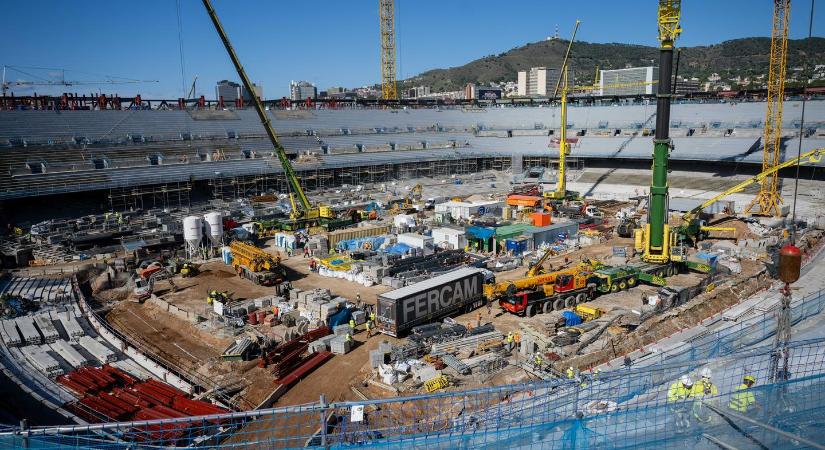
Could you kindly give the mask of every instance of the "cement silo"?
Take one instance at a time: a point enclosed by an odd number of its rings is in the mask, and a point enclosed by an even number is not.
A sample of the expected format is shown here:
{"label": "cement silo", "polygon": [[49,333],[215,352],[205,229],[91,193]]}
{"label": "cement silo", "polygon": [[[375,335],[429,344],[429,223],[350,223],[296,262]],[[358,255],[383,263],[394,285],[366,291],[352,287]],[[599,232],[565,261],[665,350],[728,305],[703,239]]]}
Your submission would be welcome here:
{"label": "cement silo", "polygon": [[219,212],[211,212],[204,215],[204,219],[206,232],[206,237],[209,239],[210,247],[220,247],[223,242],[223,225],[222,214]]}
{"label": "cement silo", "polygon": [[194,259],[200,256],[200,249],[203,236],[203,222],[200,216],[188,216],[183,219],[183,232],[184,240],[186,245],[187,253],[190,259]]}

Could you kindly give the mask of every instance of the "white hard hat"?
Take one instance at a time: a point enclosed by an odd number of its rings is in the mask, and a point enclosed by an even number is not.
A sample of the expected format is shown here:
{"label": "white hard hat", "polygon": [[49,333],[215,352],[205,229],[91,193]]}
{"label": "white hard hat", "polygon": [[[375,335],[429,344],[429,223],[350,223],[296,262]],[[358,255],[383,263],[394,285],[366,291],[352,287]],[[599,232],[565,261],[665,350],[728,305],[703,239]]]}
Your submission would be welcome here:
{"label": "white hard hat", "polygon": [[703,368],[700,373],[702,378],[706,378],[710,379],[712,374],[710,369],[708,368]]}
{"label": "white hard hat", "polygon": [[691,377],[688,375],[683,375],[680,379],[681,383],[686,386],[691,386],[693,385],[693,381]]}

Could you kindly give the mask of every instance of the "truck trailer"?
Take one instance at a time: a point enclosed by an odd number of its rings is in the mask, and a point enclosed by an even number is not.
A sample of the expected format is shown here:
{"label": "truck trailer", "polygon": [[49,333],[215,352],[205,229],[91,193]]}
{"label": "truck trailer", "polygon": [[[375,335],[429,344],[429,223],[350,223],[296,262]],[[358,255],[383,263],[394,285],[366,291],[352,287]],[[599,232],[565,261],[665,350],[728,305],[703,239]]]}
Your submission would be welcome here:
{"label": "truck trailer", "polygon": [[416,326],[438,320],[457,312],[466,312],[482,306],[485,301],[483,294],[484,270],[476,268],[461,268],[378,296],[376,323],[379,332],[397,337]]}

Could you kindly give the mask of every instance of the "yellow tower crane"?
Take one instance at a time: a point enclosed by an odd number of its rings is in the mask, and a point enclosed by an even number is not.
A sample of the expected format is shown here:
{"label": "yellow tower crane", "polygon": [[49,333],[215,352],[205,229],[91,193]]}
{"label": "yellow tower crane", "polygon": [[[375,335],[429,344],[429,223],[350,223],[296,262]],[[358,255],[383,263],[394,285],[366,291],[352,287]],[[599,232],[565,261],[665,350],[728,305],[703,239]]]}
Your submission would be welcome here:
{"label": "yellow tower crane", "polygon": [[380,35],[381,39],[381,60],[382,82],[382,98],[385,100],[398,100],[396,73],[396,50],[395,25],[394,0],[379,0]]}
{"label": "yellow tower crane", "polygon": [[555,93],[558,92],[558,86],[561,85],[560,129],[559,144],[559,157],[556,189],[551,192],[545,192],[544,197],[555,200],[562,200],[569,197],[578,197],[577,193],[567,192],[566,179],[566,157],[570,152],[566,137],[567,121],[567,96],[569,87],[568,82],[568,62],[570,51],[578,29],[581,22],[577,19],[575,25],[563,62]]}
{"label": "yellow tower crane", "polygon": [[[766,115],[763,138],[763,171],[767,171],[780,164],[782,121],[784,93],[784,85],[787,61],[788,27],[790,11],[790,0],[774,0],[774,7],[769,65],[766,107]],[[778,186],[778,172],[774,171],[769,177],[764,178],[761,182],[759,193],[749,205],[745,211],[756,215],[779,216],[781,211],[779,206],[783,203]]]}

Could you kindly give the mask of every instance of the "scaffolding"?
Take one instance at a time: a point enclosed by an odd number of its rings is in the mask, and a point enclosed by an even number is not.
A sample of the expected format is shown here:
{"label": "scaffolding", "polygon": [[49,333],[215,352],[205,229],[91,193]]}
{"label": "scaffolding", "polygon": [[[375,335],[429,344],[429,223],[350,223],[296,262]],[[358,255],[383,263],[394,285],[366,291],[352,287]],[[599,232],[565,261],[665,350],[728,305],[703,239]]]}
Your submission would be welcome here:
{"label": "scaffolding", "polygon": [[110,189],[107,197],[110,211],[124,211],[150,209],[174,209],[189,208],[191,204],[190,194],[192,189],[192,182],[175,182],[162,184],[126,187],[116,187]]}
{"label": "scaffolding", "polygon": [[[483,157],[459,157],[437,160],[389,163],[382,162],[346,167],[295,166],[302,187],[306,192],[321,191],[348,185],[372,185],[386,183],[396,180],[412,179],[425,177],[438,178],[448,177],[452,175],[465,175],[483,171],[505,171],[511,168],[511,156],[487,156]],[[280,192],[288,192],[287,180],[281,172],[262,173],[255,175],[212,178],[208,181],[213,198],[227,201]]]}

